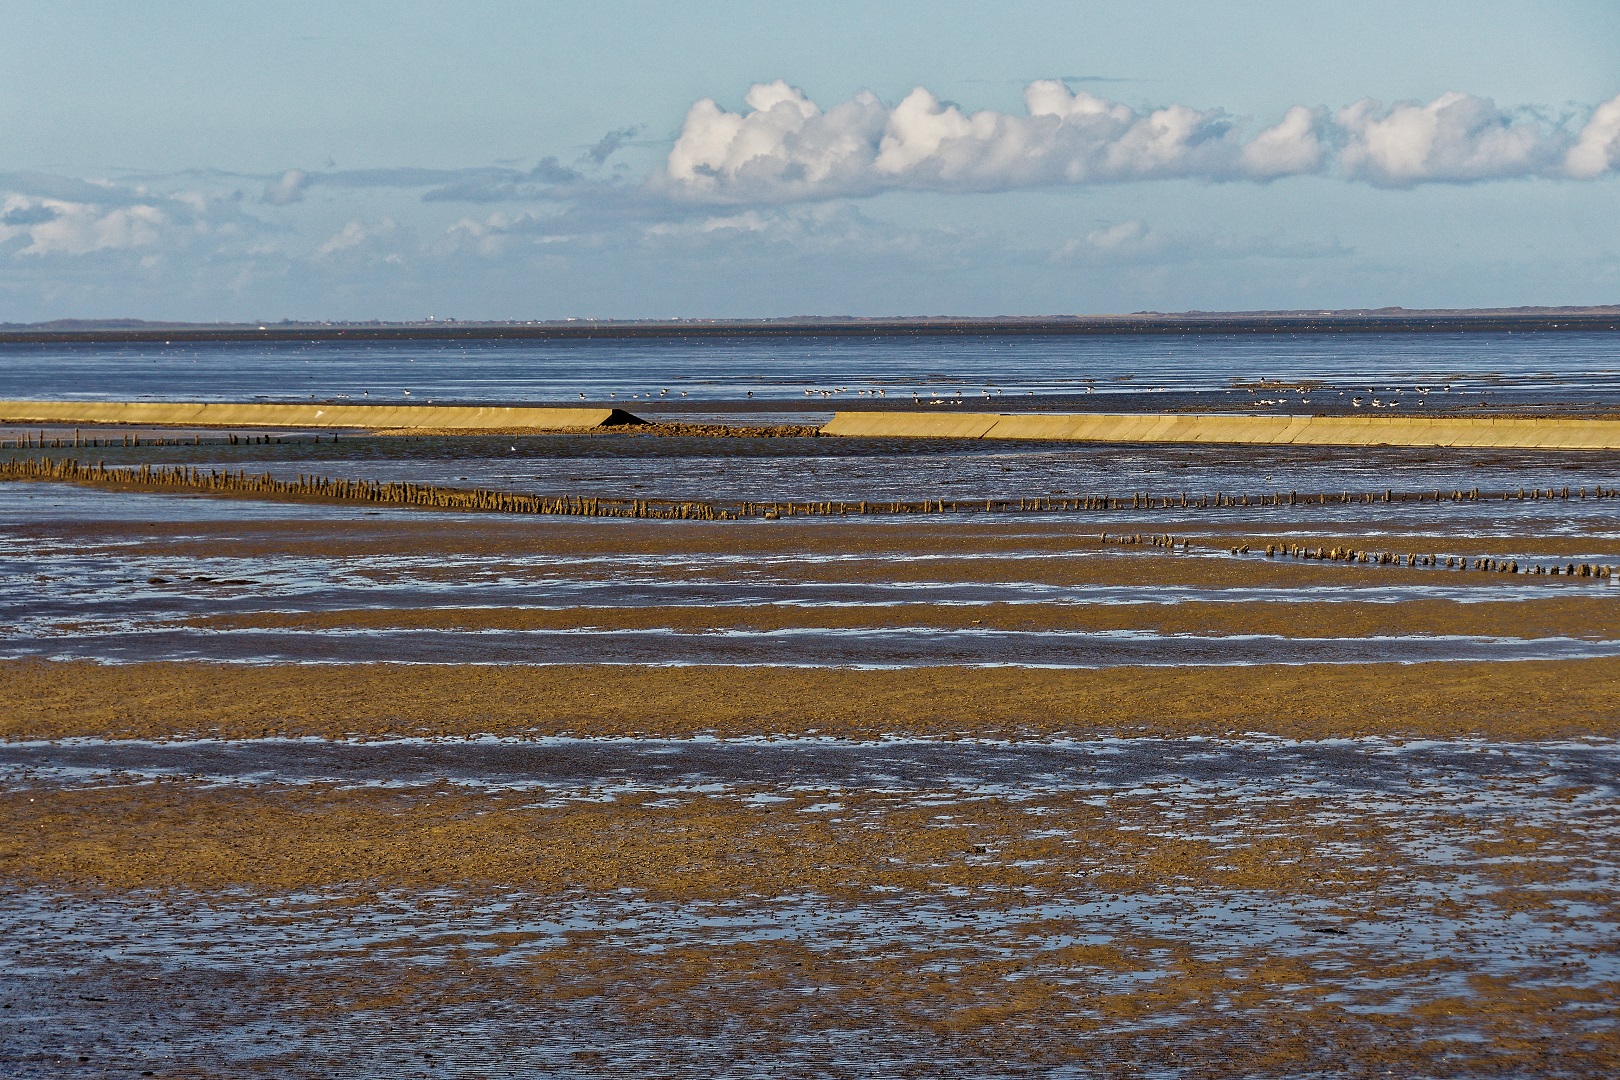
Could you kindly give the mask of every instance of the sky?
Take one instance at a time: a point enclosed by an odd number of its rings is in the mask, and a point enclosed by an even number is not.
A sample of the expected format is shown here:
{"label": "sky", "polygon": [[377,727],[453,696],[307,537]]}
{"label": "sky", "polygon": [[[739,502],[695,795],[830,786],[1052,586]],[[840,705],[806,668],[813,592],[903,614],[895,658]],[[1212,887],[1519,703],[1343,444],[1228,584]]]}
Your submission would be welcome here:
{"label": "sky", "polygon": [[967,315],[1620,303],[1620,2],[1471,3],[1042,2],[726,3],[287,2],[131,4],[5,0],[0,15],[9,47],[0,69],[0,323],[102,317],[227,321]]}

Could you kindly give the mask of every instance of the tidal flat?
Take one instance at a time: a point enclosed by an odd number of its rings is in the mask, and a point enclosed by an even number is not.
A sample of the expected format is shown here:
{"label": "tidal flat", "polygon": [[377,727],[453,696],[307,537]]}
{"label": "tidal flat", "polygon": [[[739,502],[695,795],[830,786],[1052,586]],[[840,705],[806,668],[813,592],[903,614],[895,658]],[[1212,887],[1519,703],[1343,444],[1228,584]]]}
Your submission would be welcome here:
{"label": "tidal flat", "polygon": [[[13,1076],[294,1076],[707,1075],[1592,1076],[1620,1065],[1620,825],[1620,589],[1609,576],[1502,574],[1476,562],[1620,565],[1620,531],[1609,499],[1241,506],[722,521],[610,520],[390,509],[15,483],[0,485],[4,588],[0,595],[0,1058]],[[1457,565],[1268,557],[1266,546],[1434,554]],[[1606,455],[1541,467],[1607,484],[1616,476]]]}
{"label": "tidal flat", "polygon": [[[0,426],[0,460],[182,473],[193,485],[0,481],[0,1074],[23,1077],[988,1076],[1073,1077],[1589,1077],[1620,1073],[1620,799],[1620,497],[1620,454],[1598,451],[1077,444],[816,436],[844,409],[1614,417],[1620,392],[1612,331],[735,338],[604,341],[4,342],[0,399],[616,406],[658,422],[641,434]],[[402,486],[480,491],[462,506],[654,506],[665,518],[483,512],[330,497]],[[200,490],[225,473],[272,479],[258,490]]]}

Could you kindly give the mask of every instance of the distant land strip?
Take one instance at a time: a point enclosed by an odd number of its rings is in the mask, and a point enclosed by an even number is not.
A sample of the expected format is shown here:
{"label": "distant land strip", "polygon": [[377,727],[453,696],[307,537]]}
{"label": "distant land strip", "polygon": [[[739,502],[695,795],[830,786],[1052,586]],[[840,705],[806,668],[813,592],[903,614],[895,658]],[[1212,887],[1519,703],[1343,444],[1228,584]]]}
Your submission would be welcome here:
{"label": "distant land strip", "polygon": [[972,318],[944,317],[724,319],[491,321],[199,323],[172,323],[135,320],[64,320],[28,324],[0,323],[0,344],[421,340],[447,340],[777,337],[1078,335],[1587,332],[1620,330],[1620,305],[1589,307],[1478,309],[1417,309],[1391,308],[1324,311],[1191,312]]}

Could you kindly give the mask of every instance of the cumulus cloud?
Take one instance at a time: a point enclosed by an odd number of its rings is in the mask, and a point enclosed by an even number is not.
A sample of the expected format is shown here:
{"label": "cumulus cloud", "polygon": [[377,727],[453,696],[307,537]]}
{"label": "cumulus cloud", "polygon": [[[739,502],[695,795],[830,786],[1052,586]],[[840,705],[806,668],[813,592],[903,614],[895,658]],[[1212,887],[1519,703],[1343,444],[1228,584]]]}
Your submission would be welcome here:
{"label": "cumulus cloud", "polygon": [[1279,123],[1260,132],[1242,148],[1241,163],[1247,176],[1255,180],[1315,173],[1321,170],[1330,151],[1328,143],[1328,118],[1326,109],[1296,106],[1289,108]]}
{"label": "cumulus cloud", "polygon": [[0,244],[18,244],[17,253],[23,255],[83,255],[106,250],[141,247],[156,243],[166,220],[162,211],[154,205],[107,206],[54,199],[41,199],[18,194],[8,194],[0,202]]}
{"label": "cumulus cloud", "polygon": [[1333,173],[1385,187],[1541,175],[1589,178],[1611,171],[1620,152],[1620,102],[1600,107],[1577,139],[1563,126],[1533,115],[1506,113],[1488,99],[1452,92],[1428,103],[1399,103],[1389,107],[1364,99],[1332,115],[1323,107],[1293,106],[1276,123],[1249,134],[1247,125],[1223,110],[1174,104],[1144,111],[1047,79],[1027,85],[1024,113],[966,112],[919,86],[891,108],[867,91],[824,111],[802,91],[781,81],[751,86],[742,112],[729,112],[707,97],[691,106],[655,186],[679,200],[724,204],[777,203],[867,195],[895,189],[965,192],[1168,178],[1261,182],[1291,176]]}
{"label": "cumulus cloud", "polygon": [[1260,179],[1319,169],[1323,158],[1316,114],[1300,109],[1246,142],[1239,126],[1226,112],[1175,105],[1143,113],[1051,79],[1028,85],[1023,116],[987,110],[967,113],[919,86],[891,109],[865,91],[826,112],[785,82],[755,85],[746,95],[747,113],[731,113],[707,98],[692,106],[667,160],[663,180],[671,192],[681,197],[721,202],[778,201],[868,194],[887,189],[974,191],[1168,177]]}
{"label": "cumulus cloud", "polygon": [[391,218],[385,217],[376,222],[369,224],[357,220],[351,221],[316,248],[314,253],[317,258],[329,258],[341,255],[357,255],[364,254],[382,257],[384,261],[400,262],[398,254],[387,250],[388,242],[397,236],[400,230],[397,222]]}
{"label": "cumulus cloud", "polygon": [[1427,104],[1401,103],[1386,109],[1378,102],[1364,99],[1340,111],[1335,120],[1348,139],[1338,158],[1346,176],[1389,187],[1436,181],[1460,182],[1556,173],[1570,142],[1568,132],[1531,116],[1516,117],[1502,111],[1489,99],[1452,91]]}
{"label": "cumulus cloud", "polygon": [[1620,95],[1597,108],[1579,134],[1575,143],[1568,151],[1565,165],[1570,176],[1579,179],[1593,179],[1607,172],[1620,170]]}
{"label": "cumulus cloud", "polygon": [[521,239],[531,244],[542,245],[562,243],[574,239],[559,217],[542,218],[532,213],[512,213],[498,211],[481,220],[465,216],[450,226],[433,249],[442,255],[458,251],[469,251],[486,258],[498,257],[506,252],[514,240]]}
{"label": "cumulus cloud", "polygon": [[302,201],[310,178],[308,173],[300,169],[289,169],[281,177],[266,184],[262,196],[264,202],[272,205],[281,206]]}

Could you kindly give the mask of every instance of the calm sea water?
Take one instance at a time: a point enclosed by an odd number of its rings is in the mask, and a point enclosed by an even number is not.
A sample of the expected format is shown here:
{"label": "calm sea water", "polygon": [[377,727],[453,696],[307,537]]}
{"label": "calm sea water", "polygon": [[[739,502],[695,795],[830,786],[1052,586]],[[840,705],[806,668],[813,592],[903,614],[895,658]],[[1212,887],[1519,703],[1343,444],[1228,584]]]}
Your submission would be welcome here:
{"label": "calm sea water", "polygon": [[1255,395],[1233,390],[1235,382],[1315,380],[1332,387],[1374,392],[1428,388],[1437,393],[1502,394],[1620,400],[1620,333],[1490,333],[1018,336],[552,341],[0,345],[0,399],[302,400],[344,398],[411,401],[527,403],[658,398],[667,390],[666,404],[747,400],[818,405],[882,390],[884,397],[938,396],[1022,398],[1098,394],[1235,394],[1242,405]]}
{"label": "calm sea water", "polygon": [[[1387,409],[1620,409],[1620,333],[1023,336],[559,341],[268,343],[26,346],[0,343],[0,399],[309,400],[568,403],[612,400],[650,418],[821,422],[842,406],[945,400],[969,408],[1149,408],[1184,406],[1262,412],[1354,411],[1353,401]],[[287,434],[279,444],[232,444],[213,431],[197,446],[98,448],[94,456],[115,466],[147,463],[491,487],[534,493],[686,499],[988,499],[1146,491],[1163,493],[1612,486],[1620,479],[1620,454],[1200,447],[1163,448],[925,440],[528,437],[315,439],[311,433]],[[1560,504],[1574,528],[1588,528],[1587,513]],[[1290,389],[1248,386],[1262,380],[1289,383]]]}

